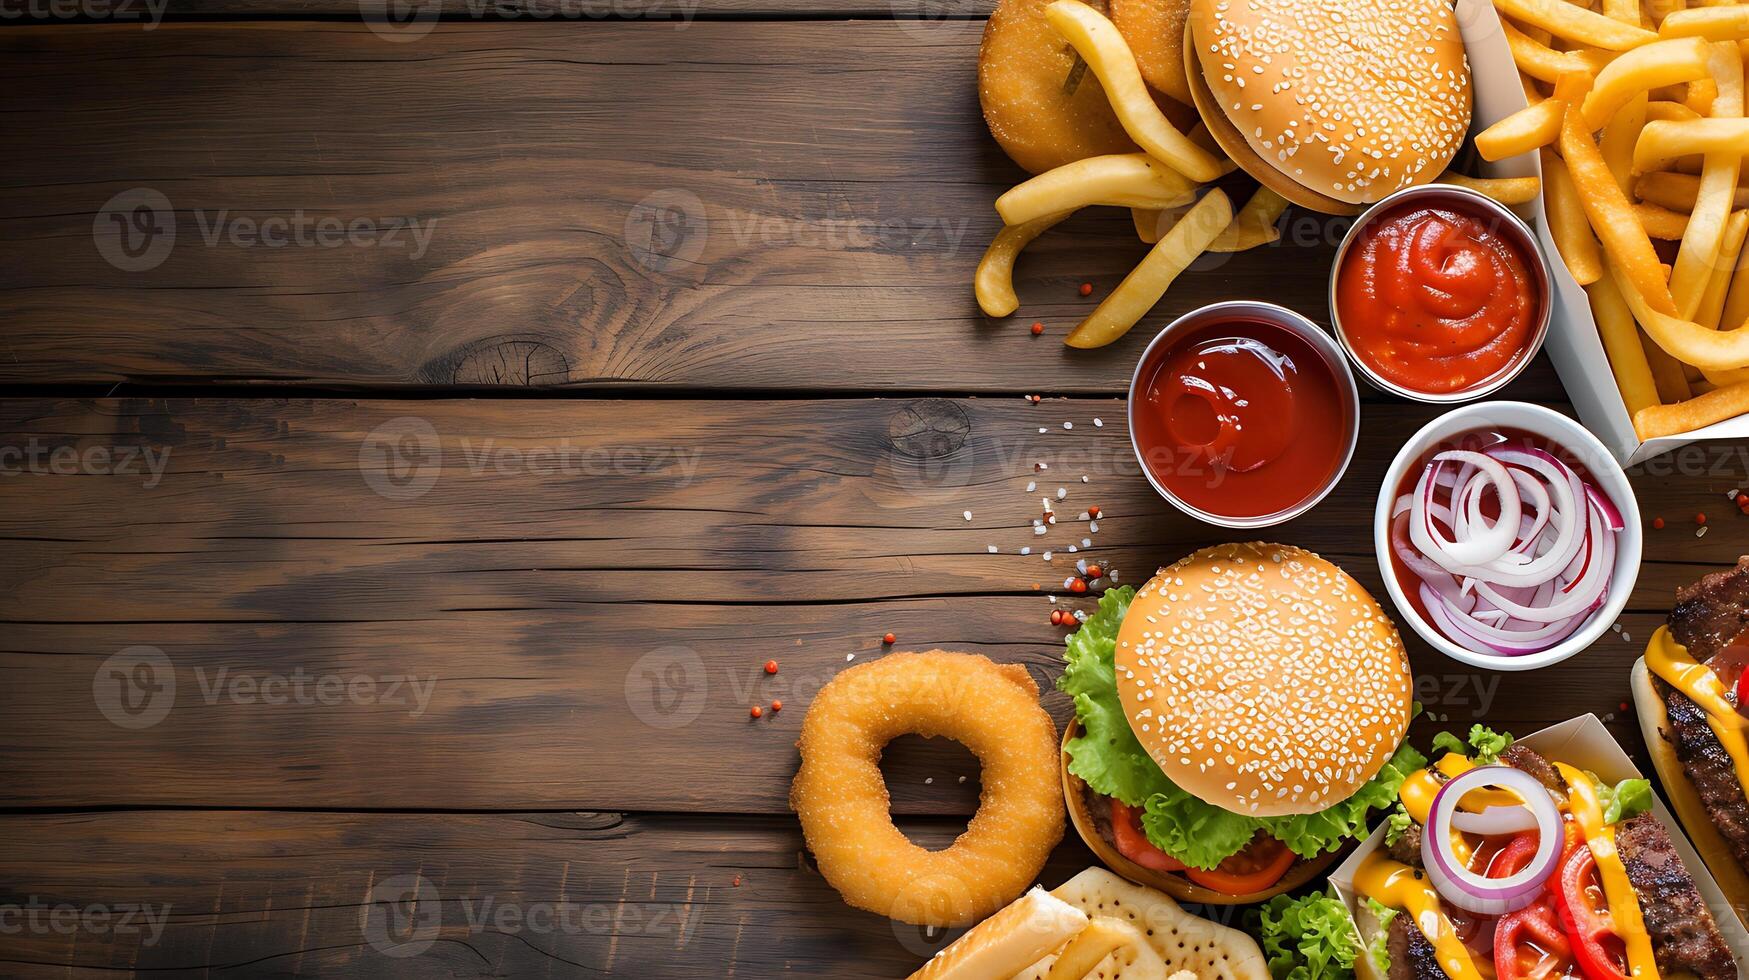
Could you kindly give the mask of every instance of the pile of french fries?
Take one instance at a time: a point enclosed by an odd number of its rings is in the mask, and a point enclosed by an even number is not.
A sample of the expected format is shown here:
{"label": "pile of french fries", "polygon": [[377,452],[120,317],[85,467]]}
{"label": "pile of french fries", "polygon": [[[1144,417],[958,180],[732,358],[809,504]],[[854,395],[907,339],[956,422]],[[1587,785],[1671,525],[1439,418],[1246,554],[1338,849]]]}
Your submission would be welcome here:
{"label": "pile of french fries", "polygon": [[[981,309],[991,317],[1007,317],[1020,306],[1011,280],[1015,261],[1027,244],[1083,207],[1104,205],[1130,208],[1139,238],[1154,247],[1125,278],[1064,340],[1070,347],[1095,348],[1110,344],[1128,332],[1160,300],[1177,276],[1205,251],[1239,252],[1280,240],[1279,221],[1289,202],[1267,187],[1258,187],[1236,215],[1225,192],[1207,185],[1236,169],[1200,123],[1186,134],[1175,127],[1160,109],[1143,80],[1133,53],[1113,21],[1080,0],[1057,0],[1046,9],[1047,19],[1098,78],[1120,123],[1142,152],[1089,157],[1043,173],[1000,195],[995,206],[1004,224],[977,266],[973,288]],[[1439,180],[1467,186],[1511,205],[1533,200],[1541,188],[1534,178],[1490,180],[1470,178],[1447,172]]]}
{"label": "pile of french fries", "polygon": [[[1550,234],[1574,279],[1585,287],[1613,373],[1640,440],[1684,433],[1749,411],[1749,275],[1739,274],[1749,262],[1749,194],[1742,163],[1749,150],[1749,118],[1745,117],[1744,57],[1749,56],[1749,6],[1721,5],[1685,9],[1683,0],[1600,0],[1600,10],[1567,0],[1494,0],[1530,106],[1485,129],[1475,140],[1479,154],[1490,161],[1535,150],[1541,157]],[[1672,260],[1666,265],[1653,240],[1663,241]]]}

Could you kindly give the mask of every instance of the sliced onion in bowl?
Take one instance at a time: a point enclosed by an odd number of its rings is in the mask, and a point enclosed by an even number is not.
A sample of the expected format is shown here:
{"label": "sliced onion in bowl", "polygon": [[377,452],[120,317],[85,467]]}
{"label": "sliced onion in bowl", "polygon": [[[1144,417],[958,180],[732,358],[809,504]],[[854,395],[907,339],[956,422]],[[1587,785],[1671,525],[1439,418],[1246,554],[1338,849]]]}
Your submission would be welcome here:
{"label": "sliced onion in bowl", "polygon": [[[1477,914],[1502,915],[1533,904],[1557,869],[1565,835],[1560,810],[1546,788],[1531,775],[1509,766],[1493,765],[1471,769],[1447,781],[1435,797],[1422,838],[1422,855],[1427,874],[1442,898],[1457,907]],[[1509,877],[1494,879],[1473,872],[1453,853],[1452,837],[1458,804],[1470,791],[1490,786],[1510,790],[1524,800],[1524,810],[1530,814],[1540,835],[1537,851],[1525,867]],[[1466,815],[1480,819],[1487,814]]]}

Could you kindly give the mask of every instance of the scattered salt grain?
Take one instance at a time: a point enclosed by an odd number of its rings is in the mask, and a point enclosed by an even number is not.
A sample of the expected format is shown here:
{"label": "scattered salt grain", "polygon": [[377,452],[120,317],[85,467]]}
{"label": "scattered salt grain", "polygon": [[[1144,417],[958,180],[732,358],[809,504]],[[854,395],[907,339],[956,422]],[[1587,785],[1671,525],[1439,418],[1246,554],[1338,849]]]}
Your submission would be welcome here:
{"label": "scattered salt grain", "polygon": [[1035,536],[1041,536],[1047,533],[1047,528],[1041,525],[1037,525],[1033,529]]}
{"label": "scattered salt grain", "polygon": [[1053,552],[1049,551],[1045,551],[1042,556],[1043,560],[1046,562],[1051,562],[1053,559]]}
{"label": "scattered salt grain", "polygon": [[1084,576],[1087,570],[1087,564],[1085,560],[1078,560],[1076,564],[1077,571]]}
{"label": "scattered salt grain", "polygon": [[1088,529],[1090,533],[1098,533],[1099,530],[1098,521],[1088,521]]}
{"label": "scattered salt grain", "polygon": [[1037,470],[1042,471],[1048,469],[1048,463],[1041,461],[1035,464]]}
{"label": "scattered salt grain", "polygon": [[1083,484],[1089,483],[1090,481],[1088,475],[1083,475],[1079,478]]}
{"label": "scattered salt grain", "polygon": [[1037,486],[1036,481],[1029,481],[1026,487],[1026,492],[1030,493],[1035,491]]}
{"label": "scattered salt grain", "polygon": [[929,785],[933,784],[933,777],[927,777],[924,781],[925,785]]}
{"label": "scattered salt grain", "polygon": [[1622,628],[1619,622],[1611,624],[1610,629],[1614,632],[1621,633]]}
{"label": "scattered salt grain", "polygon": [[1031,550],[1030,546],[1021,548],[1020,553],[1023,557],[1031,554]]}
{"label": "scattered salt grain", "polygon": [[1091,547],[1091,538],[1082,538],[1082,547]]}
{"label": "scattered salt grain", "polygon": [[995,554],[999,552],[998,546],[994,545],[987,545],[987,552],[991,554]]}
{"label": "scattered salt grain", "polygon": [[1074,426],[1072,422],[1065,421],[1062,424],[1063,429],[1068,430],[1072,430]]}
{"label": "scattered salt grain", "polygon": [[1068,546],[1068,551],[1072,554],[1077,552],[1078,550],[1077,546],[1073,545]]}
{"label": "scattered salt grain", "polygon": [[1048,431],[1046,427],[1042,426],[1038,428],[1038,434],[1044,434]]}
{"label": "scattered salt grain", "polygon": [[972,520],[973,516],[972,511],[968,510],[963,512],[963,518],[968,522]]}
{"label": "scattered salt grain", "polygon": [[1696,538],[1704,537],[1707,532],[1708,528],[1703,525],[1696,530],[1695,535]]}
{"label": "scattered salt grain", "polygon": [[852,661],[855,656],[854,652],[846,655],[846,662]]}
{"label": "scattered salt grain", "polygon": [[1631,642],[1631,635],[1624,631],[1622,634],[1622,639],[1626,642]]}
{"label": "scattered salt grain", "polygon": [[957,782],[961,784],[965,783],[968,777],[962,775],[957,778]]}
{"label": "scattered salt grain", "polygon": [[1095,417],[1093,420],[1093,424],[1097,427],[1103,427],[1103,422],[1101,418]]}
{"label": "scattered salt grain", "polygon": [[1056,492],[1056,496],[1058,500],[1066,499],[1067,491],[1065,487],[1059,487]]}

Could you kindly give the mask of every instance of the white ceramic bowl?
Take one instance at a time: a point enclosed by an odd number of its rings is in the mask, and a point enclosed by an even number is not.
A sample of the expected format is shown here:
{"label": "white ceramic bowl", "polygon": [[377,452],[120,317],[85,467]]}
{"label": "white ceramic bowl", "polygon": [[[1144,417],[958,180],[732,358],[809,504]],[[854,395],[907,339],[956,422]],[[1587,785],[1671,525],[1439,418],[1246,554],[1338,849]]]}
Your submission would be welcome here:
{"label": "white ceramic bowl", "polygon": [[[1570,418],[1538,405],[1511,401],[1489,401],[1459,407],[1425,426],[1401,449],[1384,477],[1375,510],[1375,549],[1384,581],[1401,617],[1425,641],[1452,659],[1477,667],[1510,671],[1532,670],[1562,662],[1588,648],[1616,622],[1631,595],[1641,562],[1643,531],[1638,507],[1631,485],[1615,459],[1595,436]],[[1565,450],[1595,478],[1599,489],[1615,503],[1625,523],[1616,540],[1615,566],[1603,607],[1577,632],[1559,644],[1541,652],[1519,656],[1479,654],[1454,643],[1416,611],[1398,581],[1393,567],[1390,540],[1390,513],[1398,490],[1413,465],[1439,444],[1469,431],[1505,429],[1525,431]]]}

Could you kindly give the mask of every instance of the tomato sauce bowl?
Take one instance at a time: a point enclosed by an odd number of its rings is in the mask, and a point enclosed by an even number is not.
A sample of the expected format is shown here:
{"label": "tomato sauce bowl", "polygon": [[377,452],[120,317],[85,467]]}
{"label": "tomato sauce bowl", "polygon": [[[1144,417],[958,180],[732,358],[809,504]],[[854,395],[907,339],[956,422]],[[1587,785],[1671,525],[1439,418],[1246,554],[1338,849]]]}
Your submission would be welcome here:
{"label": "tomato sauce bowl", "polygon": [[1132,447],[1147,479],[1159,494],[1186,514],[1208,523],[1234,529],[1260,528],[1285,522],[1311,509],[1337,485],[1356,449],[1360,418],[1358,388],[1341,349],[1329,334],[1304,317],[1286,308],[1260,301],[1234,301],[1202,307],[1172,321],[1149,342],[1132,377],[1127,408]]}
{"label": "tomato sauce bowl", "polygon": [[[1559,663],[1587,649],[1617,623],[1634,587],[1642,557],[1642,523],[1632,485],[1605,446],[1579,423],[1549,408],[1515,401],[1489,401],[1456,408],[1425,426],[1405,443],[1384,475],[1375,510],[1375,548],[1382,576],[1401,619],[1422,639],[1448,657],[1471,666],[1508,671],[1531,670]],[[1501,465],[1522,510],[1512,525],[1512,561],[1466,566],[1463,561],[1483,561],[1480,550],[1491,530],[1500,528],[1500,492],[1485,475],[1494,466],[1479,455]],[[1483,520],[1454,530],[1454,513],[1482,514]],[[1477,510],[1451,506],[1456,501],[1470,502],[1469,484],[1476,483]],[[1418,538],[1412,529],[1417,519],[1433,515]],[[1408,510],[1402,502],[1422,498],[1420,512]],[[1563,538],[1566,527],[1575,528],[1576,541]],[[1531,557],[1545,558],[1536,571]],[[1466,574],[1449,571],[1455,562]]]}
{"label": "tomato sauce bowl", "polygon": [[1552,287],[1549,266],[1531,229],[1507,207],[1467,188],[1433,183],[1399,190],[1370,207],[1345,234],[1332,263],[1329,291],[1331,319],[1344,352],[1370,384],[1386,392],[1426,403],[1455,404],[1487,396],[1510,382],[1534,359],[1548,333],[1552,310]]}

